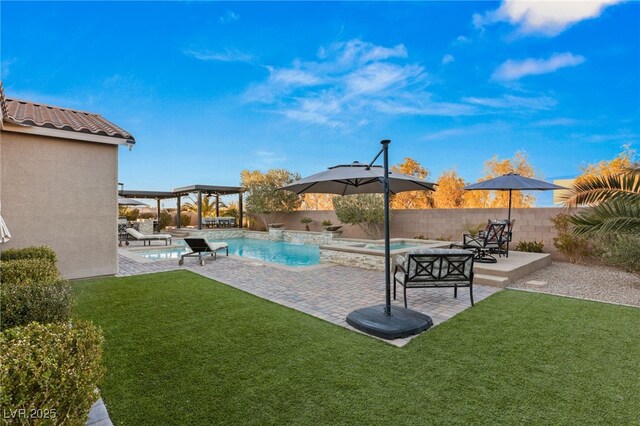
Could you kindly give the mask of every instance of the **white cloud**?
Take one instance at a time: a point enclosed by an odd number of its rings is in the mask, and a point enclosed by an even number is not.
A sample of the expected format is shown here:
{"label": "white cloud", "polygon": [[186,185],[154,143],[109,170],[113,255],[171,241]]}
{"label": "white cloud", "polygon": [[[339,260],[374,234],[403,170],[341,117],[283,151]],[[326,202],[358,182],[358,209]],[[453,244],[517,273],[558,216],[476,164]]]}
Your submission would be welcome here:
{"label": "white cloud", "polygon": [[196,50],[188,49],[182,52],[187,56],[189,56],[199,60],[208,61],[233,62],[245,62],[249,63],[254,61],[255,57],[249,53],[244,53],[234,49],[230,49],[220,52],[215,52],[208,50]]}
{"label": "white cloud", "polygon": [[429,84],[429,76],[422,65],[407,62],[408,52],[402,43],[392,47],[381,46],[355,39],[322,47],[317,51],[317,60],[305,61],[296,58],[290,67],[264,67],[270,72],[265,80],[249,87],[244,95],[245,101],[259,103],[268,106],[272,112],[281,114],[293,120],[345,129],[367,123],[373,114],[414,115],[465,115],[475,112],[475,107],[463,104],[435,102],[425,90]]}
{"label": "white cloud", "polygon": [[223,15],[219,17],[219,21],[224,24],[235,21],[239,19],[239,15],[231,10],[227,10]]}
{"label": "white cloud", "polygon": [[489,98],[469,97],[464,98],[463,101],[475,105],[498,109],[532,110],[548,110],[552,108],[557,104],[556,100],[548,96],[532,97],[525,97],[510,95],[503,95],[505,96]]}
{"label": "white cloud", "polygon": [[549,59],[538,59],[530,58],[523,60],[508,60],[501,64],[493,73],[492,79],[502,81],[506,81],[517,80],[525,76],[545,74],[554,72],[562,68],[577,66],[585,61],[585,57],[578,55],[574,55],[570,53],[553,54]]}
{"label": "white cloud", "polygon": [[457,38],[450,43],[453,46],[465,44],[470,42],[471,40],[467,37],[463,35],[459,35]]}
{"label": "white cloud", "polygon": [[561,117],[557,118],[547,119],[537,121],[531,124],[536,127],[544,127],[567,126],[572,126],[580,123],[579,120],[568,118]]}
{"label": "white cloud", "polygon": [[1,61],[0,66],[0,78],[4,79],[8,77],[10,73],[10,69],[11,65],[15,63],[18,60],[14,58],[10,58],[12,59],[6,59]]}
{"label": "white cloud", "polygon": [[285,162],[287,158],[286,156],[272,151],[263,150],[259,150],[254,152],[255,155],[261,164],[268,167]]}
{"label": "white cloud", "polygon": [[549,36],[554,36],[560,33],[570,26],[583,20],[597,18],[606,7],[620,2],[623,0],[564,0],[544,1],[522,0],[504,0],[499,8],[484,14],[474,14],[473,19],[474,25],[478,28],[498,22],[508,22],[518,27],[519,31],[524,34],[539,34]]}
{"label": "white cloud", "polygon": [[455,61],[455,57],[454,56],[450,54],[445,54],[447,55],[444,55],[441,61],[442,64],[445,65]]}

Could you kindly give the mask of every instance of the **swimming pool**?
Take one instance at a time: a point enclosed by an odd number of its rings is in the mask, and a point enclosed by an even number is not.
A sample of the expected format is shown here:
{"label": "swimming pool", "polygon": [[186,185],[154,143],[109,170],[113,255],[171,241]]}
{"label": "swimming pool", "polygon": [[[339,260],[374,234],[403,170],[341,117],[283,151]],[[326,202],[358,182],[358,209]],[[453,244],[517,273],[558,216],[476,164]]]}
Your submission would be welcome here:
{"label": "swimming pool", "polygon": [[[225,241],[229,246],[229,254],[254,259],[296,267],[316,265],[320,263],[320,259],[319,246],[307,244],[295,244],[278,241],[262,240],[246,238],[230,238],[217,241]],[[180,255],[190,252],[183,240],[176,240],[173,244],[185,246],[184,248],[180,247],[144,250],[145,251],[135,251],[143,257],[154,260],[179,259]],[[224,255],[224,251],[220,251],[218,255]]]}

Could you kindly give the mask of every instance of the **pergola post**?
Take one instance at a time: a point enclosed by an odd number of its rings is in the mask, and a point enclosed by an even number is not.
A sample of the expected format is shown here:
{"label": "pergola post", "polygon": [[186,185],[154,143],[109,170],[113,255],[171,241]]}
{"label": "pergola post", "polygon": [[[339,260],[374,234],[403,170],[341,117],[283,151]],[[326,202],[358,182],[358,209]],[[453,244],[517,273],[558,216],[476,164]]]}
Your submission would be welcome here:
{"label": "pergola post", "polygon": [[157,220],[161,219],[160,218],[161,208],[161,201],[158,197],[157,202]]}
{"label": "pergola post", "polygon": [[181,195],[178,195],[177,198],[177,207],[176,222],[176,226],[178,229],[181,228]]}
{"label": "pergola post", "polygon": [[198,229],[201,230],[202,228],[202,192],[200,189],[198,192],[197,202],[198,200]]}
{"label": "pergola post", "polygon": [[219,194],[216,194],[216,207],[215,211],[216,217],[219,217]]}
{"label": "pergola post", "polygon": [[239,228],[243,228],[243,194],[241,191],[238,195],[239,197],[238,201],[239,215],[239,222],[238,226]]}

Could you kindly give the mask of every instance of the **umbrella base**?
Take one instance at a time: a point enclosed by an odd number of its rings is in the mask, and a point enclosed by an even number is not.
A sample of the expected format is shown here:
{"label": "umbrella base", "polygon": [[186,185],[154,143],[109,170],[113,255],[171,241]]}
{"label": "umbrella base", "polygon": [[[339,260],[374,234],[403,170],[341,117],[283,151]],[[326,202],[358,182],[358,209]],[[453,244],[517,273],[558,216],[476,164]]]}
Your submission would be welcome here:
{"label": "umbrella base", "polygon": [[385,305],[378,305],[355,310],[348,315],[346,320],[349,325],[363,332],[383,339],[390,340],[406,337],[420,333],[430,328],[433,324],[432,319],[428,316],[419,312],[404,308],[394,306],[391,310],[391,315],[385,315],[384,312]]}

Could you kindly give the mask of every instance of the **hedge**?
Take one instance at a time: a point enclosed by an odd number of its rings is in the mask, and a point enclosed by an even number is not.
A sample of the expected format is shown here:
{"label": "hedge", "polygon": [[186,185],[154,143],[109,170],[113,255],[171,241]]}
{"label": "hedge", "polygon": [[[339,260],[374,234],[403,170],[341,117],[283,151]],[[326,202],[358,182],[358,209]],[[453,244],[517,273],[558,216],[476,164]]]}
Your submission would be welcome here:
{"label": "hedge", "polygon": [[34,282],[25,284],[19,283],[8,283],[2,282],[0,296],[0,305],[3,309],[0,324],[0,330],[5,330],[14,327],[28,324],[34,321],[45,324],[55,322],[68,322],[71,317],[72,303],[72,290],[70,284],[63,280],[58,280],[51,283],[42,283]]}
{"label": "hedge", "polygon": [[88,322],[62,323],[44,325],[35,322],[23,327],[17,327],[0,333],[0,346],[3,356],[0,381],[0,402],[5,414],[20,412],[15,410],[24,409],[26,414],[35,413],[42,418],[46,415],[50,418],[37,421],[33,419],[17,418],[18,423],[29,424],[56,424],[84,425],[91,406],[97,400],[96,387],[105,373],[101,363],[103,336],[100,328]]}
{"label": "hedge", "polygon": [[55,264],[57,261],[57,257],[54,250],[47,246],[35,246],[23,248],[3,250],[0,254],[0,260],[5,261],[23,259],[45,259]]}
{"label": "hedge", "polygon": [[9,284],[18,284],[27,285],[31,283],[36,283],[43,284],[52,283],[60,279],[59,273],[56,265],[47,259],[35,259],[25,258],[14,260],[2,260],[0,263],[0,277],[2,285]]}

